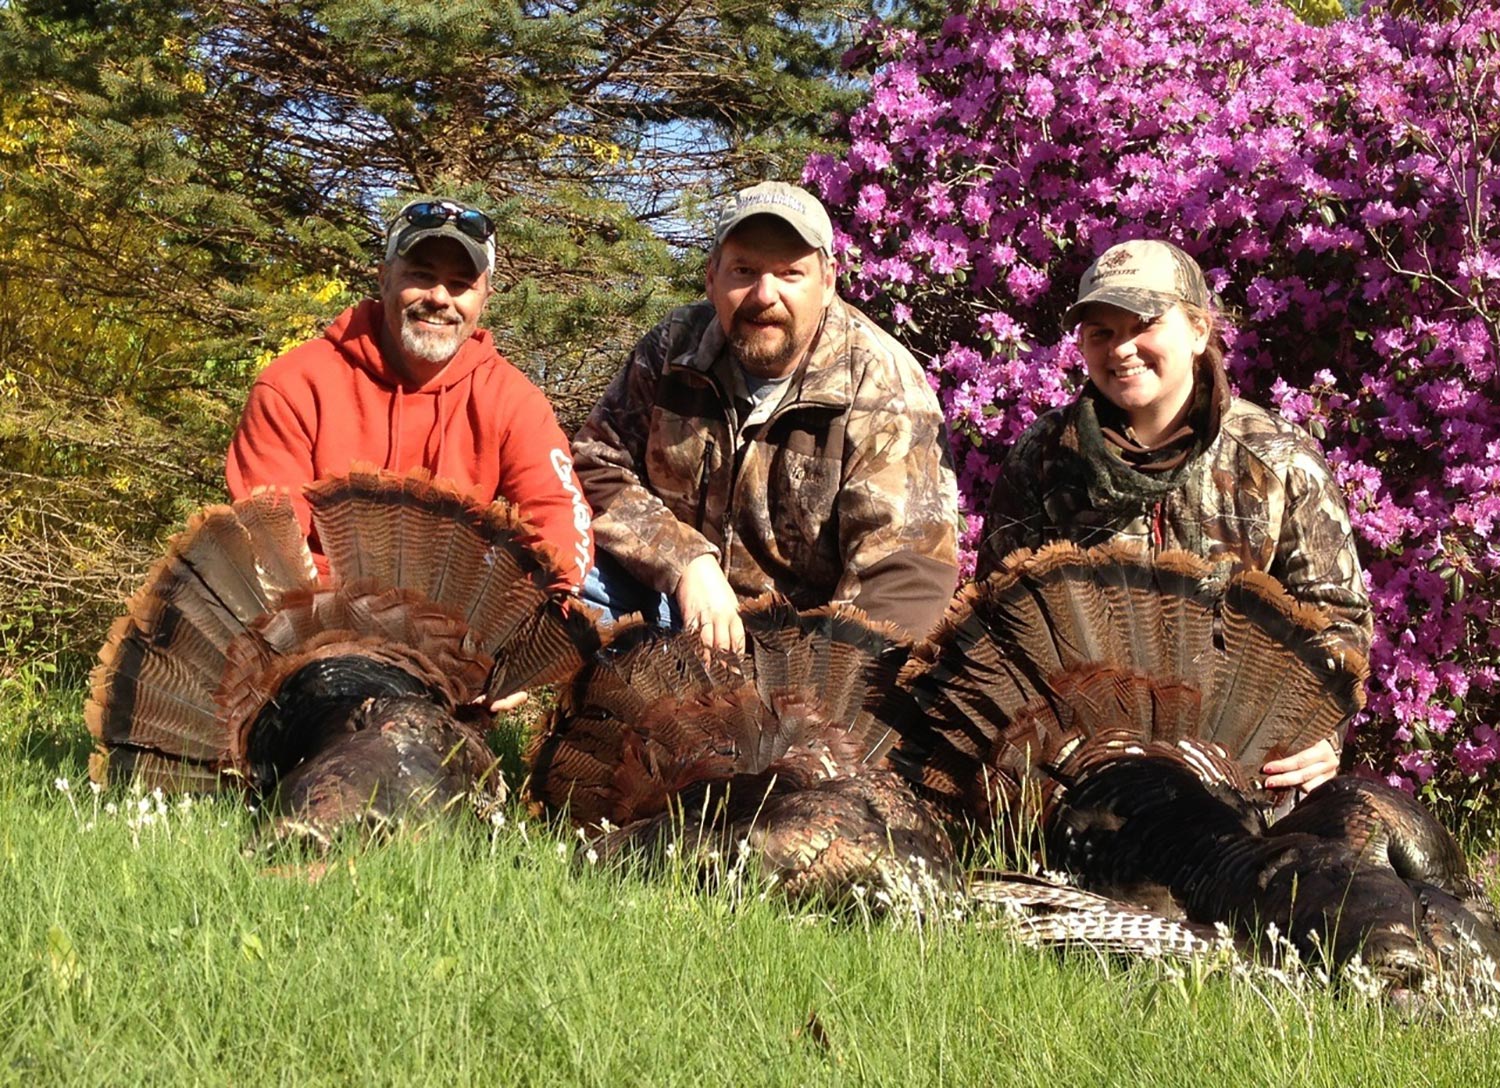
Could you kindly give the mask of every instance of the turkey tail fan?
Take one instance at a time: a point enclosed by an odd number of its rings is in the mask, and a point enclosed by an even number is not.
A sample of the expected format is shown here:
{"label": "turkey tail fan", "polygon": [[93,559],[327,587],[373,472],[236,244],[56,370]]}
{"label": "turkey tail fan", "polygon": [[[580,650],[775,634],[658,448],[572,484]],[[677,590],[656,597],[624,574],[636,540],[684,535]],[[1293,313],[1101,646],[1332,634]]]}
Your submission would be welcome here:
{"label": "turkey tail fan", "polygon": [[[218,689],[232,644],[256,637],[250,629],[283,593],[315,587],[315,569],[287,498],[263,492],[237,506],[213,506],[193,517],[129,603],[127,613],[113,624],[93,669],[85,716],[87,726],[104,751],[119,754],[94,761],[93,773],[113,781],[138,771],[154,782],[217,783],[232,769],[230,736],[219,719]],[[242,521],[240,508],[250,512]]]}
{"label": "turkey tail fan", "polygon": [[1364,683],[1369,668],[1364,657],[1328,631],[1330,620],[1317,609],[1295,602],[1274,578],[1260,571],[1236,574],[1225,592],[1222,610],[1222,650],[1213,657],[1213,675],[1201,686],[1212,695],[1206,699],[1200,735],[1215,741],[1247,766],[1257,767],[1334,735],[1336,729],[1364,705]]}
{"label": "turkey tail fan", "polygon": [[1296,604],[1268,574],[1250,573],[1228,577],[1228,568],[1179,551],[1152,556],[1131,545],[1115,544],[1087,550],[1065,543],[1009,555],[996,573],[960,593],[931,641],[916,647],[886,717],[900,738],[891,761],[950,814],[986,823],[1014,808],[1029,775],[1044,766],[1060,767],[1094,735],[1172,746],[1191,740],[1200,752],[1218,749],[1253,773],[1276,753],[1295,751],[1329,735],[1361,705],[1364,660],[1325,633],[1329,622],[1314,609]]}
{"label": "turkey tail fan", "polygon": [[747,743],[759,747],[759,702],[750,683],[747,663],[738,655],[720,653],[705,655],[697,632],[675,634],[640,623],[619,626],[610,641],[559,691],[557,702],[529,754],[531,796],[554,813],[566,809],[574,822],[585,826],[605,820],[621,825],[658,814],[681,779],[683,770],[720,753],[724,760],[721,776],[731,773],[735,758]]}
{"label": "turkey tail fan", "polygon": [[757,691],[768,705],[789,692],[812,696],[830,722],[841,723],[848,733],[869,750],[878,748],[887,730],[875,714],[890,694],[911,650],[908,638],[893,624],[872,622],[860,609],[849,605],[824,606],[799,613],[786,599],[770,594],[741,608]]}
{"label": "turkey tail fan", "polygon": [[265,493],[202,513],[172,544],[101,650],[87,713],[89,727],[109,757],[95,761],[97,773],[112,779],[131,774],[193,786],[235,778],[243,788],[267,789],[327,736],[347,730],[361,701],[374,696],[425,698],[450,715],[491,689],[497,696],[560,675],[598,642],[590,622],[546,589],[552,576],[546,553],[523,544],[525,526],[505,507],[487,509],[420,472],[407,477],[363,470],[310,487],[315,520],[330,546],[330,576],[321,584],[287,498]]}
{"label": "turkey tail fan", "polygon": [[1137,550],[1116,544],[1086,551],[1067,543],[1012,554],[993,576],[960,592],[932,639],[918,646],[884,715],[900,738],[891,760],[952,818],[986,827],[1005,817],[1016,828],[1031,825],[1036,814],[1018,809],[1024,797],[1030,807],[1044,802],[1053,785],[1038,769],[1059,765],[1089,737],[1101,732],[1172,741],[1195,733],[1200,699],[1194,687],[1159,669],[1161,660],[1178,661],[1185,643],[1198,643],[1197,658],[1212,644],[1214,588],[1219,569],[1187,555],[1172,556],[1157,565]]}
{"label": "turkey tail fan", "polygon": [[743,842],[794,896],[842,894],[857,873],[892,873],[909,862],[948,870],[952,851],[933,813],[897,775],[865,765],[872,735],[882,728],[872,714],[906,650],[890,628],[871,624],[854,608],[825,608],[799,613],[782,600],[766,599],[746,609],[747,652],[705,655],[697,632],[672,634],[638,625],[622,630],[565,688],[532,754],[531,795],[549,812],[563,812],[576,824],[605,831],[597,846],[606,853],[658,855],[668,841],[681,839],[685,853],[697,856]]}
{"label": "turkey tail fan", "polygon": [[[646,797],[655,804],[691,784],[772,773],[812,778],[855,767],[884,728],[873,713],[892,683],[908,648],[892,626],[870,623],[859,610],[844,605],[799,612],[783,599],[770,595],[745,607],[747,652],[705,655],[697,632],[669,633],[640,623],[622,628],[561,694],[546,730],[533,749],[532,793],[546,806],[557,811],[568,805],[575,822],[593,823],[602,817],[620,825],[657,814],[635,806]],[[649,786],[635,781],[638,774],[652,779]]]}
{"label": "turkey tail fan", "polygon": [[547,588],[556,581],[559,562],[546,545],[532,540],[528,523],[502,499],[482,506],[420,469],[403,475],[358,465],[346,476],[329,478],[307,488],[315,525],[336,581],[346,584],[404,588],[461,619],[470,629],[473,646],[496,661],[487,695],[492,699],[572,674],[597,645],[592,623],[579,607],[565,602]]}
{"label": "turkey tail fan", "polygon": [[587,826],[605,821],[621,826],[662,814],[672,799],[689,788],[736,783],[743,793],[758,788],[749,780],[790,770],[777,762],[802,757],[817,762],[852,761],[863,749],[853,742],[842,754],[830,755],[826,743],[830,719],[813,694],[779,690],[766,700],[757,689],[749,658],[721,652],[706,658],[697,632],[671,633],[641,626],[621,633],[564,690],[532,752],[530,786],[533,796],[552,812],[566,809],[573,822]]}

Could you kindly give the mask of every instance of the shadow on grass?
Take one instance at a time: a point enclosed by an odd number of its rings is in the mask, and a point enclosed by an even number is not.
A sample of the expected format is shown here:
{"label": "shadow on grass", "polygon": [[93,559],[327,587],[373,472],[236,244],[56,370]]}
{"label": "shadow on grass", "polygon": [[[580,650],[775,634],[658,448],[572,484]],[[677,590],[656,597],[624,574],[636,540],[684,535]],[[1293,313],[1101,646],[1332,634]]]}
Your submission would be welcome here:
{"label": "shadow on grass", "polygon": [[0,757],[16,763],[33,764],[47,776],[75,777],[86,771],[88,757],[95,745],[85,726],[83,710],[85,687],[80,683],[24,692],[7,691],[0,701]]}

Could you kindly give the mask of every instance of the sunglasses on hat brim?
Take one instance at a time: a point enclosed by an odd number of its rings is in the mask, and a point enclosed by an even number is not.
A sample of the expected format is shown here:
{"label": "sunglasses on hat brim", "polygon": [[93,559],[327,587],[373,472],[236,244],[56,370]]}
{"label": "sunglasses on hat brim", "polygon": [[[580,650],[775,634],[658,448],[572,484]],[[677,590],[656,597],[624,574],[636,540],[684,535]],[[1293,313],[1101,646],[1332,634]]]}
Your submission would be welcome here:
{"label": "sunglasses on hat brim", "polygon": [[393,225],[405,222],[419,229],[427,229],[439,227],[450,220],[461,233],[481,242],[489,241],[495,231],[495,224],[486,214],[476,209],[446,201],[423,201],[408,205],[399,212]]}

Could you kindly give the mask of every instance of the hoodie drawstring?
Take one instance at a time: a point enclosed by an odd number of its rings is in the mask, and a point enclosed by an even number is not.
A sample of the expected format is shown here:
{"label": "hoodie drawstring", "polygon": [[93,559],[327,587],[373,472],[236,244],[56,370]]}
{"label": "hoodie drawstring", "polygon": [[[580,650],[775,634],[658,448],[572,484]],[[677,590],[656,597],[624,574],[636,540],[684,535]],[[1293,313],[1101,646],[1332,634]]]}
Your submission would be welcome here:
{"label": "hoodie drawstring", "polygon": [[447,429],[444,416],[444,405],[449,389],[448,385],[439,386],[436,396],[433,427],[436,437],[436,447],[433,454],[431,465],[434,476],[442,477],[442,458],[445,436]]}
{"label": "hoodie drawstring", "polygon": [[384,468],[394,471],[400,465],[401,447],[401,426],[403,413],[402,400],[402,392],[399,386],[392,386],[388,416],[388,450]]}

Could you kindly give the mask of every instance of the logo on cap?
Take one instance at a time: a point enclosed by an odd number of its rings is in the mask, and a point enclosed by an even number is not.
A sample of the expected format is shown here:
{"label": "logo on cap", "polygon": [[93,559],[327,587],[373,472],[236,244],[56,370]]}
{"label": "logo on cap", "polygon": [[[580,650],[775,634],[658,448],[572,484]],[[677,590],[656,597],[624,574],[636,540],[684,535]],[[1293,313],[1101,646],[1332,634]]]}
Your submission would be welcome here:
{"label": "logo on cap", "polygon": [[769,181],[749,187],[735,194],[725,205],[717,223],[714,239],[716,245],[721,244],[741,223],[755,215],[770,215],[790,225],[807,244],[831,254],[833,234],[831,221],[822,203],[806,190],[783,182]]}

